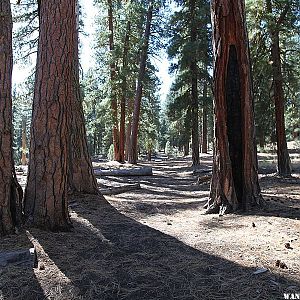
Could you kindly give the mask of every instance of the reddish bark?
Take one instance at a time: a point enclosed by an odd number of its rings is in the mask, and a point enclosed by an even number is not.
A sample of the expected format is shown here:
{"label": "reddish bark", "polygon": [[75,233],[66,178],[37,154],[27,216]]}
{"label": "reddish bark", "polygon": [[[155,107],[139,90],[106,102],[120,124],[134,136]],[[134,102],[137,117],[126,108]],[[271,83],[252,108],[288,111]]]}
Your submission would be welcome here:
{"label": "reddish bark", "polygon": [[260,188],[258,183],[257,162],[255,143],[253,113],[253,102],[250,71],[248,41],[245,24],[245,8],[244,1],[226,0],[212,0],[212,10],[214,53],[215,58],[214,73],[215,119],[215,141],[213,175],[211,184],[210,199],[208,203],[208,212],[218,212],[222,214],[227,211],[241,209],[247,210],[252,206],[259,206],[264,203],[260,193]]}
{"label": "reddish bark", "polygon": [[[93,172],[93,169],[88,149],[84,116],[79,83],[79,65],[78,42],[78,30],[79,26],[78,23],[73,34],[73,44],[74,46],[72,50],[73,63],[72,67],[73,73],[73,86],[71,98],[72,104],[71,103],[72,110],[70,110],[71,116],[71,145],[69,159],[70,168],[69,171],[69,190],[71,193],[75,192],[93,194],[97,194],[99,193],[96,179]],[[77,0],[76,1],[76,5],[78,5]]]}
{"label": "reddish bark", "polygon": [[68,191],[69,157],[71,150],[71,125],[72,115],[70,110],[74,104],[74,88],[76,74],[74,56],[77,38],[76,21],[76,0],[41,1],[39,19],[40,28],[36,74],[33,105],[29,167],[28,180],[25,192],[25,215],[28,223],[41,228],[53,230],[67,230],[70,226],[70,220],[68,212]]}
{"label": "reddish bark", "polygon": [[135,96],[133,114],[131,127],[130,142],[128,159],[129,163],[136,164],[137,162],[138,155],[137,151],[138,131],[140,115],[141,101],[142,97],[143,85],[143,81],[145,73],[149,41],[151,29],[152,16],[153,12],[153,7],[151,3],[150,3],[147,14],[146,26],[144,36],[144,42],[141,55],[140,62],[136,93]]}
{"label": "reddish bark", "polygon": [[14,168],[12,145],[12,96],[11,92],[12,84],[12,68],[13,64],[12,47],[12,20],[10,2],[9,0],[2,0],[0,3],[0,77],[1,80],[0,85],[0,235],[10,234],[14,232],[15,226],[19,226],[21,222],[21,210],[22,190],[17,181]]}
{"label": "reddish bark", "polygon": [[[280,47],[279,26],[283,23],[289,8],[289,3],[287,3],[278,20],[275,20],[275,26],[270,26],[269,30],[271,38],[272,43],[271,48],[271,55],[273,63],[272,65],[273,73],[274,92],[275,112],[276,131],[277,147],[277,168],[279,176],[291,176],[291,172],[290,159],[287,147],[286,134],[285,128],[284,103],[283,77],[282,72],[280,52]],[[269,0],[267,0],[267,9],[270,14],[272,14],[272,2]]]}

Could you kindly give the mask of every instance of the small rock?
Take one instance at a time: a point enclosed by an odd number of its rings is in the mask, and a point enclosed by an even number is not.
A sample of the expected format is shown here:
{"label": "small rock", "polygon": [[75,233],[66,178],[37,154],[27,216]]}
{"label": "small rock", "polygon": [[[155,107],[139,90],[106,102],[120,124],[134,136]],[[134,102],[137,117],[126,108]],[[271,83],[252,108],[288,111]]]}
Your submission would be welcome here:
{"label": "small rock", "polygon": [[285,248],[289,249],[293,249],[290,244],[291,243],[285,243]]}
{"label": "small rock", "polygon": [[268,269],[264,268],[261,268],[257,269],[254,273],[253,271],[253,275],[256,275],[264,273],[268,271]]}
{"label": "small rock", "polygon": [[256,227],[255,223],[253,222],[252,221],[252,226],[253,228]]}

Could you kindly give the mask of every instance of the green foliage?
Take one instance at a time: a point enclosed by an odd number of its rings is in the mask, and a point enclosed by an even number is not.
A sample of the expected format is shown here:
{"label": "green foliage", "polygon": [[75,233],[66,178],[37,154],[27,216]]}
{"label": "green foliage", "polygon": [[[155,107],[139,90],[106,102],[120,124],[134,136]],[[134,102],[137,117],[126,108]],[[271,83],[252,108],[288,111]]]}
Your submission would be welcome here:
{"label": "green foliage", "polygon": [[[268,13],[266,0],[247,0],[247,21],[249,33],[250,49],[252,61],[253,79],[253,88],[255,103],[255,121],[258,140],[262,146],[266,143],[275,141],[275,126],[273,94],[272,64],[271,53],[271,43],[270,32],[278,29],[280,33],[280,44],[281,52],[282,70],[284,81],[284,89],[286,108],[286,125],[287,135],[289,139],[293,138],[295,128],[299,127],[299,112],[300,98],[299,100],[300,82],[300,54],[299,32],[300,18],[299,1],[293,0],[271,0],[272,14]],[[285,16],[281,21],[281,17],[286,8],[288,10]]]}

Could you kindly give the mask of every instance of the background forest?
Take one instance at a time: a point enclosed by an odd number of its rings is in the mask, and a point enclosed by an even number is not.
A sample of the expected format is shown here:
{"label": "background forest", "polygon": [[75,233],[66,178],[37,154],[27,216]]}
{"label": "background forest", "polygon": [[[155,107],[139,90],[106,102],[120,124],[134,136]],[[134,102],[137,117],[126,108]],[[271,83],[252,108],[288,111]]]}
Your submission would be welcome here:
{"label": "background forest", "polygon": [[[130,129],[132,122],[139,122],[138,153],[143,156],[149,156],[158,151],[166,151],[168,155],[183,155],[193,154],[193,165],[199,164],[198,148],[204,153],[212,149],[213,137],[212,70],[212,57],[210,9],[210,1],[173,1],[169,3],[165,1],[155,1],[152,10],[150,29],[148,38],[144,33],[147,21],[148,1],[100,1],[96,0],[94,10],[98,11],[95,21],[96,32],[92,37],[93,52],[95,63],[87,72],[80,74],[82,99],[85,113],[89,152],[93,156],[107,157],[121,161],[128,160],[129,150]],[[276,140],[272,46],[272,31],[275,26],[278,31],[285,111],[286,136],[288,141],[297,141],[300,134],[299,114],[300,98],[300,72],[299,13],[297,1],[272,0],[271,12],[265,12],[265,1],[246,0],[247,21],[251,55],[255,109],[255,124],[259,149],[274,148]],[[14,29],[15,64],[34,64],[37,44],[38,29],[37,6],[35,1],[28,1],[22,5],[14,5],[15,31]],[[13,102],[15,136],[14,140],[15,158],[18,164],[26,152],[30,126],[33,91],[34,67],[27,79],[14,87]],[[158,76],[157,62],[164,53],[168,55],[170,75],[173,82],[166,99],[160,95],[161,86],[165,83]],[[134,111],[137,84],[143,85],[139,121]],[[139,80],[142,51],[146,52],[144,73]],[[84,25],[84,19],[89,15],[81,16],[80,29],[82,35],[88,34]],[[116,144],[124,143],[122,157]],[[276,19],[281,18],[280,24],[276,24]],[[194,18],[189,18],[192,9]]]}

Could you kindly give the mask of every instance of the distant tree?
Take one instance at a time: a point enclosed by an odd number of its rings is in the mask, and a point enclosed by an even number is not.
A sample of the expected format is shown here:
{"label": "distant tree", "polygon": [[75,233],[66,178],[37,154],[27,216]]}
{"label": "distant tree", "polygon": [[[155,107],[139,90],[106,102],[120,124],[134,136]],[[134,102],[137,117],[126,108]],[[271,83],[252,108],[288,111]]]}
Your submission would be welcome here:
{"label": "distant tree", "polygon": [[3,235],[13,233],[16,226],[20,225],[21,221],[21,212],[22,190],[17,181],[14,166],[12,144],[12,69],[13,65],[12,46],[12,20],[11,9],[9,0],[4,0],[0,2],[0,39],[1,43],[0,50],[0,235]]}
{"label": "distant tree", "polygon": [[255,144],[253,109],[253,102],[250,71],[248,41],[246,30],[244,1],[222,0],[213,0],[211,7],[212,11],[214,54],[214,77],[215,123],[215,144],[213,174],[207,212],[218,212],[222,214],[228,211],[240,209],[246,210],[253,206],[261,206],[263,202],[258,181],[257,166],[257,158]]}
{"label": "distant tree", "polygon": [[[208,98],[207,87],[210,83],[208,70],[211,65],[212,58],[209,40],[211,35],[210,28],[210,9],[209,1],[204,0],[200,1],[184,1],[176,0],[179,8],[172,15],[169,22],[169,34],[168,56],[175,61],[171,66],[170,71],[175,74],[175,80],[171,90],[172,95],[168,104],[171,109],[167,110],[180,110],[178,123],[183,123],[182,117],[188,118],[183,122],[187,126],[185,132],[181,131],[183,135],[185,148],[187,151],[191,134],[192,140],[192,157],[193,165],[198,165],[200,160],[199,155],[200,138],[199,129],[199,104],[203,99],[203,120],[204,128],[202,136],[205,136],[202,142],[207,143],[207,128]],[[208,147],[204,146],[204,149]]]}

